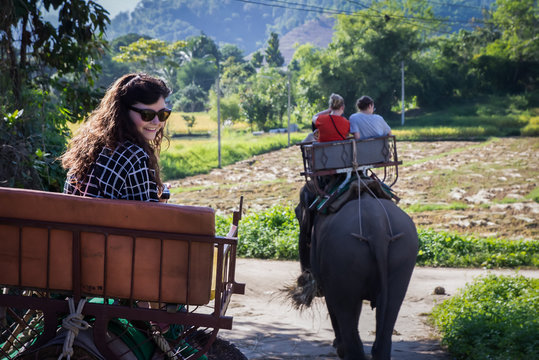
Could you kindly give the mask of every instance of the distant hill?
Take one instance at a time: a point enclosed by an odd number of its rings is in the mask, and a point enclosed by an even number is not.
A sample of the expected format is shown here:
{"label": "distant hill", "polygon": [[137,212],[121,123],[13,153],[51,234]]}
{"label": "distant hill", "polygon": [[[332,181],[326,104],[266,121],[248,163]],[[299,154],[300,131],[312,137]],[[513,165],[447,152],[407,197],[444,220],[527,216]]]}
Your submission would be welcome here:
{"label": "distant hill", "polygon": [[[334,20],[326,14],[338,12],[347,13],[362,10],[372,1],[361,2],[342,0],[295,0],[290,2],[261,0],[256,1],[244,0],[141,0],[132,12],[121,12],[113,18],[107,30],[107,36],[110,40],[129,33],[135,33],[169,41],[181,40],[204,33],[212,38],[220,45],[226,43],[235,44],[247,54],[265,47],[270,31],[278,33],[280,37],[281,51],[287,62],[292,58],[294,44],[310,43],[322,47],[326,46],[331,40]],[[456,21],[451,24],[454,30],[465,26],[469,18],[482,18],[482,9],[489,6],[496,0],[447,0],[443,2],[431,2],[435,14]]]}
{"label": "distant hill", "polygon": [[333,34],[333,27],[335,23],[335,19],[333,18],[324,17],[315,20],[311,20],[302,25],[295,28],[281,37],[280,40],[280,50],[285,60],[285,64],[288,64],[291,60],[295,51],[296,44],[300,44],[300,45],[309,43],[321,48],[325,48],[331,42]]}

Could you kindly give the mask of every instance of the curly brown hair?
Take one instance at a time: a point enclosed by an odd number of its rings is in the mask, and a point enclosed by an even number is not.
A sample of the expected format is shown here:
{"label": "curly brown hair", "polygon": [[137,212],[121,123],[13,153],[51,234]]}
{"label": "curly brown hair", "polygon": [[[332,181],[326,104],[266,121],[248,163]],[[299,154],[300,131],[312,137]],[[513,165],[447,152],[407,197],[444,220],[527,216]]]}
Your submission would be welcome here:
{"label": "curly brown hair", "polygon": [[84,180],[91,167],[104,147],[114,150],[118,146],[125,141],[129,141],[143,148],[149,156],[149,167],[155,171],[155,180],[160,194],[163,186],[158,165],[158,157],[161,147],[161,142],[164,136],[164,127],[158,131],[154,140],[149,142],[138,132],[129,115],[129,107],[136,103],[152,104],[158,101],[161,97],[166,98],[170,95],[171,91],[163,80],[144,74],[131,73],[123,76],[116,80],[109,88],[98,106],[89,116],[83,125],[69,143],[67,151],[61,156],[62,166],[68,170],[68,176],[72,176],[79,180]]}

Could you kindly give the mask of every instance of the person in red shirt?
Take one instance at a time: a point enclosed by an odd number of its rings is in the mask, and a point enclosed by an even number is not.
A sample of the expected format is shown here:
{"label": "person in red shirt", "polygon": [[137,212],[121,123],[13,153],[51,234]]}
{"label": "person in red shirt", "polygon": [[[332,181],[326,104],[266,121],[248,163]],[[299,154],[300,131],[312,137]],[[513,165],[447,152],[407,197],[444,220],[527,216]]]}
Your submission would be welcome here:
{"label": "person in red shirt", "polygon": [[344,99],[339,95],[334,93],[330,95],[329,104],[329,109],[323,111],[315,115],[313,121],[315,126],[318,130],[318,141],[321,142],[344,140],[348,137],[350,129],[350,123],[342,114],[344,111]]}

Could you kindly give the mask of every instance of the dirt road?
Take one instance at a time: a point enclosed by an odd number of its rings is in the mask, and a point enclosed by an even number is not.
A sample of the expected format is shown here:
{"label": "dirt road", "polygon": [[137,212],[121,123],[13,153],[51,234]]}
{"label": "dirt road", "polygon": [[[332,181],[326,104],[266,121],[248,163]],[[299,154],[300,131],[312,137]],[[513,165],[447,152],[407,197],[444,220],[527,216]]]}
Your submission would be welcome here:
{"label": "dirt road", "polygon": [[[281,290],[285,285],[293,282],[299,273],[299,263],[294,261],[279,261],[248,259],[238,259],[237,280],[246,283],[246,295],[234,295],[227,314],[234,317],[233,330],[222,330],[218,335],[234,344],[249,360],[334,359],[338,358],[334,349],[331,345],[334,337],[323,299],[318,299],[312,308],[302,313],[294,309],[283,296]],[[451,359],[439,345],[439,341],[432,329],[427,323],[427,315],[435,304],[448,298],[476,277],[490,272],[508,274],[515,274],[514,270],[493,271],[473,269],[416,268],[398,318],[393,337],[393,345],[392,360],[447,360]],[[359,329],[366,353],[369,353],[374,339],[375,313],[366,302],[361,315]],[[518,274],[530,277],[539,277],[539,271],[522,271]],[[434,289],[438,286],[445,287],[446,295],[433,295]]]}

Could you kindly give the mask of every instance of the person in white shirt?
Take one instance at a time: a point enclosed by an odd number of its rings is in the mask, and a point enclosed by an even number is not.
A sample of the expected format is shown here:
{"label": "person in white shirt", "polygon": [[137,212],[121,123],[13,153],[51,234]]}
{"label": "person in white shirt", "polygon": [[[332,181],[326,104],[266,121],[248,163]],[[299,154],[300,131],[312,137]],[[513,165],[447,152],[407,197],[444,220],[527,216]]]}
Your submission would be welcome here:
{"label": "person in white shirt", "polygon": [[357,112],[351,115],[349,119],[350,123],[350,131],[354,136],[355,139],[365,139],[389,135],[391,135],[391,129],[381,115],[374,114],[375,108],[373,99],[368,96],[362,96],[356,101]]}

